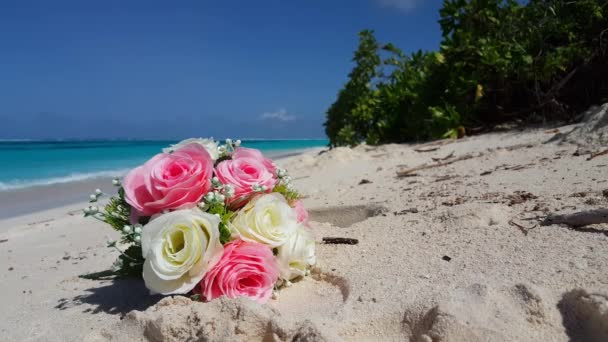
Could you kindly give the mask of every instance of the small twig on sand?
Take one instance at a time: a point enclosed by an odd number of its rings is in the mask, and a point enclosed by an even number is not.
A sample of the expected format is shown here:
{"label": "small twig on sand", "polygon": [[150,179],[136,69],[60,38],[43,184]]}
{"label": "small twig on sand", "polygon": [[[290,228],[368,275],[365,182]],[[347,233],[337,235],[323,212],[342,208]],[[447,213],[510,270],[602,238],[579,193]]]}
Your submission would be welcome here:
{"label": "small twig on sand", "polygon": [[513,171],[524,169],[535,165],[534,163],[530,163],[528,164],[522,165],[518,165],[506,167],[505,166],[504,170],[515,170]]}
{"label": "small twig on sand", "polygon": [[528,221],[533,220],[537,220],[537,221],[545,216],[535,216],[533,217],[529,217],[517,218],[520,220]]}
{"label": "small twig on sand", "polygon": [[435,179],[434,182],[440,182],[445,181],[459,177],[456,175],[444,175],[446,176],[442,176]]}
{"label": "small twig on sand", "polygon": [[434,161],[437,162],[446,160],[454,156],[454,151],[451,152],[451,153],[446,156],[442,158],[430,158]]}
{"label": "small twig on sand", "polygon": [[515,144],[517,145],[508,146],[504,148],[509,151],[513,151],[518,150],[524,148],[531,148],[535,145],[531,144]]}
{"label": "small twig on sand", "polygon": [[608,149],[600,152],[594,153],[592,153],[587,159],[587,161],[589,161],[597,157],[604,155],[608,155]]}
{"label": "small twig on sand", "polygon": [[401,170],[397,170],[397,177],[407,177],[416,172],[422,170],[438,167],[449,165],[455,162],[470,159],[479,156],[484,155],[480,153],[479,155],[475,156],[471,154],[467,154],[453,159],[433,164],[423,164],[409,169]]}
{"label": "small twig on sand", "polygon": [[414,151],[419,152],[430,152],[435,151],[439,149],[439,147],[429,147],[425,148],[415,148]]}
{"label": "small twig on sand", "polygon": [[417,146],[416,148],[419,149],[423,149],[427,147],[436,146],[441,146],[446,145],[452,143],[456,141],[456,139],[441,139],[443,140],[438,140],[423,144]]}
{"label": "small twig on sand", "polygon": [[512,219],[508,221],[509,224],[515,226],[520,229],[520,230],[526,237],[529,231],[530,230],[536,227],[538,225],[535,225],[531,227],[526,227],[517,223]]}
{"label": "small twig on sand", "polygon": [[9,240],[7,239],[1,239],[0,242],[1,243],[7,242]]}
{"label": "small twig on sand", "polygon": [[343,244],[354,245],[358,244],[359,241],[356,239],[350,238],[330,237],[325,237],[322,239],[325,244]]}
{"label": "small twig on sand", "polygon": [[510,170],[515,171],[524,169],[537,165],[534,163],[527,163],[529,164],[521,165],[516,165],[512,166],[504,165],[497,166],[494,170],[488,170],[481,173],[480,176],[483,176],[488,175],[496,171],[503,170]]}
{"label": "small twig on sand", "polygon": [[551,214],[546,217],[540,224],[544,226],[555,224],[565,224],[572,227],[581,227],[594,224],[608,223],[608,209],[604,208],[602,209],[598,209],[578,212],[570,214]]}

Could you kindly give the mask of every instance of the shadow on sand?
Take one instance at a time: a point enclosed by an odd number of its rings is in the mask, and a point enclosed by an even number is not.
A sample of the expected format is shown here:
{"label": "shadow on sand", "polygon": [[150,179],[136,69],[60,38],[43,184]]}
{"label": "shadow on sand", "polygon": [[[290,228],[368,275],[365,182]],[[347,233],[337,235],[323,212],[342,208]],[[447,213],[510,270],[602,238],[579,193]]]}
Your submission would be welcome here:
{"label": "shadow on sand", "polygon": [[105,283],[98,287],[93,287],[85,290],[85,294],[79,295],[71,299],[64,298],[59,300],[55,308],[61,310],[80,306],[86,304],[83,312],[95,314],[102,312],[110,314],[120,314],[121,316],[133,310],[137,310],[142,311],[155,304],[163,297],[159,295],[150,295],[141,279],[117,279]]}
{"label": "shadow on sand", "polygon": [[571,342],[603,342],[608,341],[608,310],[606,310],[608,302],[608,296],[601,294],[593,294],[581,289],[577,289],[565,293],[558,304],[558,308],[562,314],[563,324],[569,337]]}

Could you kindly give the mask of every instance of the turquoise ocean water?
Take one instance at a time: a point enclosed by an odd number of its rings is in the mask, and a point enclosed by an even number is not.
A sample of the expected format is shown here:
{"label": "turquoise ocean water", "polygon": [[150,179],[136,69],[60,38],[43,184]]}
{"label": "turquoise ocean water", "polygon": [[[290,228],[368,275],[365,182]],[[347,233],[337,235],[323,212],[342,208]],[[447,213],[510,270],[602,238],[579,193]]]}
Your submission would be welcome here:
{"label": "turquoise ocean water", "polygon": [[[55,184],[100,177],[112,177],[122,175],[132,168],[142,163],[176,141],[0,141],[0,191],[3,191],[39,185]],[[328,140],[244,140],[242,146],[260,149],[269,156],[275,156],[309,148],[327,146]]]}

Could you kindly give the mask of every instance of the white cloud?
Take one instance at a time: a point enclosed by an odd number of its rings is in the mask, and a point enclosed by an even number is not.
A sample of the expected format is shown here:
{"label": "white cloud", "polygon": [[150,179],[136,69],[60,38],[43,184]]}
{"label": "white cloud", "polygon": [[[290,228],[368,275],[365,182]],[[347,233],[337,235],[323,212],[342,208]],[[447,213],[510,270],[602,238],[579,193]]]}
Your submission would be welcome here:
{"label": "white cloud", "polygon": [[263,113],[260,117],[260,119],[267,120],[291,121],[292,121],[296,119],[297,118],[293,115],[288,113],[285,108],[281,108],[277,110],[272,112],[267,112]]}
{"label": "white cloud", "polygon": [[376,0],[380,5],[384,7],[395,8],[404,11],[408,11],[414,9],[417,5],[419,1],[420,0]]}

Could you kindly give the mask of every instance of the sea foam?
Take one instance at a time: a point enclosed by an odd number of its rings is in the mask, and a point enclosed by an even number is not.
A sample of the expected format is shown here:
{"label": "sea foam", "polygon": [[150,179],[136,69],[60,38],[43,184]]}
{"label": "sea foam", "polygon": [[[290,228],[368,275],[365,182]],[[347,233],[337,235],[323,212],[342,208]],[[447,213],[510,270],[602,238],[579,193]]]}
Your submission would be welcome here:
{"label": "sea foam", "polygon": [[32,187],[66,183],[81,181],[90,179],[114,177],[123,177],[130,169],[119,169],[117,170],[109,170],[87,173],[73,173],[69,175],[61,177],[55,177],[33,180],[14,180],[7,182],[0,182],[0,191],[7,191]]}

